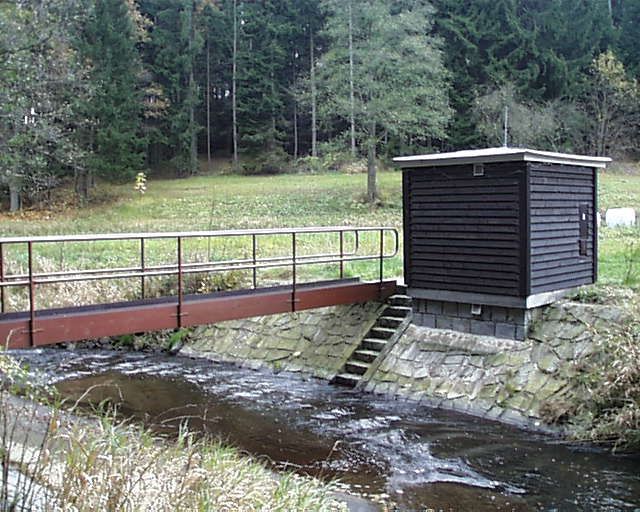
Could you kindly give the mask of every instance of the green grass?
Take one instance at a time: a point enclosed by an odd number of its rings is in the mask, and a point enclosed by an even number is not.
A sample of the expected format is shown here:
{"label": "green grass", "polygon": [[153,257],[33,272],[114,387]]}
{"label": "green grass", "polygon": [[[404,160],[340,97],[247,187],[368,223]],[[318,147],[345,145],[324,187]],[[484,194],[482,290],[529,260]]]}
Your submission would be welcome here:
{"label": "green grass", "polygon": [[[308,175],[247,176],[229,175],[202,176],[179,180],[149,180],[147,194],[139,196],[132,185],[99,185],[91,206],[79,209],[54,210],[0,216],[0,235],[38,235],[117,232],[148,232],[219,229],[245,229],[314,226],[363,226],[382,225],[402,228],[401,174],[397,170],[378,174],[382,200],[375,208],[364,203],[366,175],[333,173]],[[37,246],[36,261],[40,267],[50,269],[137,264],[139,250],[136,242],[94,243],[88,253],[85,245],[67,243],[64,248]],[[639,284],[640,278],[636,270],[640,265],[634,258],[638,251],[633,248],[639,233],[635,230],[610,230],[602,228],[600,244],[600,280],[608,284]],[[640,207],[640,173],[627,165],[614,167],[613,172],[601,173],[599,193],[600,210],[618,206]],[[205,240],[188,241],[185,246],[186,261],[202,261],[211,254],[216,260],[250,256],[250,238],[239,238],[209,245]],[[302,254],[309,254],[328,249],[337,251],[337,237],[316,236],[302,238]],[[172,260],[176,256],[173,242],[153,242],[149,248],[149,263]],[[260,239],[261,254],[285,254],[289,249],[288,238]],[[337,266],[309,267],[301,272],[301,280],[337,277]],[[346,276],[377,277],[377,264],[371,263],[352,263],[346,267]],[[10,269],[25,268],[24,246],[6,249],[6,264]],[[402,275],[402,260],[399,256],[385,263],[385,275],[389,277]],[[261,278],[270,281],[288,278],[289,268],[261,273]],[[362,242],[373,254],[377,249],[377,239],[373,235]],[[246,282],[250,275],[246,272],[238,280]]]}
{"label": "green grass", "polygon": [[341,225],[401,225],[401,177],[399,172],[382,172],[379,179],[383,202],[383,207],[372,209],[362,201],[367,176],[341,174],[264,176],[256,177],[230,175],[197,177],[179,180],[149,180],[147,193],[143,196],[135,195],[133,184],[120,186],[101,185],[96,192],[96,199],[100,201],[95,206],[59,213],[53,210],[46,215],[0,216],[0,232],[4,235],[42,235],[49,234],[224,229],[246,229],[280,227]]}

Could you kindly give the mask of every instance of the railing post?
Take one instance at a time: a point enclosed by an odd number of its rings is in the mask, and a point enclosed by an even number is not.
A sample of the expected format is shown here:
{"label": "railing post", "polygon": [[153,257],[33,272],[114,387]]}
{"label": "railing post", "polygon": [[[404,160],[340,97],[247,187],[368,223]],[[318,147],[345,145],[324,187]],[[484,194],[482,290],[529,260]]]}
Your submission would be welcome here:
{"label": "railing post", "polygon": [[257,267],[256,269],[257,261],[257,238],[255,232],[252,235],[252,262],[253,266],[252,271],[252,279],[253,289],[257,289]]}
{"label": "railing post", "polygon": [[383,272],[384,260],[384,229],[380,229],[380,244],[379,267],[379,285],[380,293],[382,293]]}
{"label": "railing post", "polygon": [[177,327],[180,328],[182,327],[182,308],[183,296],[182,261],[182,237],[178,236],[177,238],[178,278],[178,293],[177,316]]}
{"label": "railing post", "polygon": [[[4,284],[4,245],[0,243],[0,283]],[[3,285],[0,289],[0,313],[5,313],[5,289]]]}
{"label": "railing post", "polygon": [[142,236],[140,239],[140,266],[142,274],[140,283],[141,287],[141,299],[145,299],[145,275],[144,277],[145,269],[145,240]]}
{"label": "railing post", "polygon": [[340,233],[340,279],[344,279],[344,231],[341,230]]}
{"label": "railing post", "polygon": [[33,276],[33,241],[28,241],[28,264],[29,286],[29,339],[31,348],[35,345],[34,341],[35,329],[35,284]]}
{"label": "railing post", "polygon": [[297,278],[296,273],[296,233],[292,231],[292,296],[291,303],[292,301],[291,311],[294,312],[296,311],[296,282]]}

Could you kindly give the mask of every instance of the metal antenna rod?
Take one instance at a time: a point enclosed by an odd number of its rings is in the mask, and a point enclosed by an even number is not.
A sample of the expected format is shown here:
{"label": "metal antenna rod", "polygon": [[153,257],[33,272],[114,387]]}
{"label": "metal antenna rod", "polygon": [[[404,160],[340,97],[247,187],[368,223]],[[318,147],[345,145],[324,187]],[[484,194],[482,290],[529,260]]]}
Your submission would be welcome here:
{"label": "metal antenna rod", "polygon": [[509,112],[509,108],[506,104],[504,110],[504,121],[503,125],[504,129],[503,140],[503,145],[504,147],[508,147],[508,132]]}

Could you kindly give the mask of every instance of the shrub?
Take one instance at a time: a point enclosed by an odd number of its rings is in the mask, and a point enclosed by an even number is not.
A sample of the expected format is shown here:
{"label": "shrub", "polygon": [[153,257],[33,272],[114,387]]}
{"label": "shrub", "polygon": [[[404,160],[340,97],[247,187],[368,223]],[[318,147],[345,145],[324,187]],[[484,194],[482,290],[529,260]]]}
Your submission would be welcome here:
{"label": "shrub", "polygon": [[252,157],[248,157],[242,164],[241,169],[243,174],[250,175],[270,175],[288,172],[291,170],[290,157],[281,147],[275,147],[277,148],[257,154]]}
{"label": "shrub", "polygon": [[582,389],[581,393],[569,402],[550,404],[546,412],[548,419],[569,422],[571,434],[577,439],[595,442],[611,443],[614,450],[640,450],[640,305],[637,296],[633,300],[627,300],[626,305],[630,310],[632,321],[624,322],[609,331],[597,330],[597,335],[600,340],[598,350],[591,355],[577,362],[569,378],[573,381],[571,387]]}

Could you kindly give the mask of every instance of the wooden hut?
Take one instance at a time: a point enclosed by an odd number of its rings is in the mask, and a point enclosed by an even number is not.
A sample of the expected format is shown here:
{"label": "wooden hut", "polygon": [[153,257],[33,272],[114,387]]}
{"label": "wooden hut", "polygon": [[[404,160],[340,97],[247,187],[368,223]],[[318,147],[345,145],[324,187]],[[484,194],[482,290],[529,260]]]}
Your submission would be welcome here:
{"label": "wooden hut", "polygon": [[515,339],[525,339],[533,309],[550,303],[578,286],[594,283],[597,278],[597,168],[604,168],[610,159],[514,148],[492,148],[439,154],[401,157],[394,160],[403,170],[404,233],[404,264],[405,280],[414,302],[414,321],[420,325]]}

